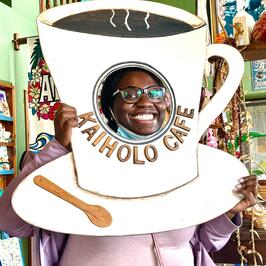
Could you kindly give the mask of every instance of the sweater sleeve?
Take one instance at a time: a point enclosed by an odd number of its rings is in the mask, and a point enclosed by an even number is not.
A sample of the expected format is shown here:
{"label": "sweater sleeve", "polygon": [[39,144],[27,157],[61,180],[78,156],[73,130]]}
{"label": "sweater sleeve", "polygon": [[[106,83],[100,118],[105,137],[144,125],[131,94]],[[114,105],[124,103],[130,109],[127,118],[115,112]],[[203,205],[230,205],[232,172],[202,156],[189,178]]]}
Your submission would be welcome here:
{"label": "sweater sleeve", "polygon": [[214,219],[199,226],[198,231],[198,239],[203,245],[207,252],[220,250],[228,241],[232,233],[242,224],[242,220],[240,216],[240,214],[236,214],[234,218],[231,220],[224,214]]}
{"label": "sweater sleeve", "polygon": [[20,183],[24,179],[31,173],[35,170],[49,162],[55,159],[68,153],[69,151],[58,143],[54,138],[47,144],[41,152],[35,155],[33,159],[29,162],[25,162],[22,171],[13,179],[5,190],[0,200],[0,230],[5,232],[12,236],[23,237],[27,237],[32,236],[33,232],[33,226],[27,223],[18,216],[13,209],[11,202],[13,192]]}

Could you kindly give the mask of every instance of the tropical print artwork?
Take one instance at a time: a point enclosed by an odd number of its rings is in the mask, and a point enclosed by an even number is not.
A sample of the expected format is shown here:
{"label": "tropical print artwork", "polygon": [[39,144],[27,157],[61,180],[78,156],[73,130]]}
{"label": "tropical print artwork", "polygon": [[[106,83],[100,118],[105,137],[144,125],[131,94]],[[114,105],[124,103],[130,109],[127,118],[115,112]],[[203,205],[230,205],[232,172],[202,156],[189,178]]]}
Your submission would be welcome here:
{"label": "tropical print artwork", "polygon": [[53,120],[55,112],[59,105],[59,97],[54,83],[49,70],[43,56],[40,45],[39,39],[36,39],[31,57],[31,68],[28,74],[29,83],[28,88],[28,97],[29,107],[32,111],[32,115],[37,115],[38,119]]}
{"label": "tropical print artwork", "polygon": [[60,102],[59,96],[55,85],[47,65],[44,59],[41,48],[39,38],[29,38],[27,42],[28,44],[29,56],[30,62],[28,74],[28,103],[29,133],[28,131],[29,138],[28,142],[31,150],[37,152],[41,150],[49,140],[53,138],[54,133],[53,122],[56,111],[58,109]]}

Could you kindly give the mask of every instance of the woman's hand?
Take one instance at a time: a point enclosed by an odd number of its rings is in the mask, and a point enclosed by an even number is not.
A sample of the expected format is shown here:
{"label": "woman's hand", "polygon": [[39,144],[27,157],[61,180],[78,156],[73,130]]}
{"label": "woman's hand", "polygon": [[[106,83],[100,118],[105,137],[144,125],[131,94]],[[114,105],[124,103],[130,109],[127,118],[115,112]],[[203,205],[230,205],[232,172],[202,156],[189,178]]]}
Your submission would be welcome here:
{"label": "woman's hand", "polygon": [[256,197],[258,190],[258,182],[256,176],[252,175],[244,177],[243,177],[238,180],[239,183],[235,186],[234,192],[240,195],[243,195],[244,197],[243,199],[230,210],[225,214],[230,218],[231,218],[237,213],[244,211],[250,207],[254,206],[256,203]]}
{"label": "woman's hand", "polygon": [[78,127],[78,119],[76,111],[77,110],[73,107],[63,103],[61,103],[56,113],[54,121],[55,135],[55,139],[63,146],[69,150],[71,150],[71,144],[72,128],[77,127]]}

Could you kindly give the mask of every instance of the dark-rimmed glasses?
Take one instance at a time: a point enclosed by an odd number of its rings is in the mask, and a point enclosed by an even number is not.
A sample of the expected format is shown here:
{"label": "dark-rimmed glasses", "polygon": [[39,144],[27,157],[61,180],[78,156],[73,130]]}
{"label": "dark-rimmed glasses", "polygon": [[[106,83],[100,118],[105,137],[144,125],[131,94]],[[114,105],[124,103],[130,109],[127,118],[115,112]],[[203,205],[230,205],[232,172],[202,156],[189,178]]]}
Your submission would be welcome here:
{"label": "dark-rimmed glasses", "polygon": [[125,102],[130,104],[138,102],[143,94],[145,94],[150,101],[156,103],[161,102],[164,98],[166,89],[163,87],[157,85],[153,85],[143,89],[132,86],[131,86],[121,89],[116,90],[113,95],[114,96],[120,92],[122,97]]}

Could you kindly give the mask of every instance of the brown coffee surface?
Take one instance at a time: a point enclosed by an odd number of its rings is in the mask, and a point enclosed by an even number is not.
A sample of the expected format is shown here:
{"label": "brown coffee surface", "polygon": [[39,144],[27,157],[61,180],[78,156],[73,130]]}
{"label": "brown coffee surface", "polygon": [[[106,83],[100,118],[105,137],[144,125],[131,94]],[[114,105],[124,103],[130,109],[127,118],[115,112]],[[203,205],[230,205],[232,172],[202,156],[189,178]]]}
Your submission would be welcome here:
{"label": "brown coffee surface", "polygon": [[[150,13],[147,19],[148,26],[145,22],[145,18],[148,14],[144,12],[129,10],[129,16],[126,21],[127,12],[125,9],[114,9],[115,14],[112,20],[115,26],[111,24],[110,20],[113,15],[112,9],[106,10],[90,11],[72,15],[59,20],[53,23],[53,26],[59,28],[66,30],[91,34],[107,36],[133,38],[160,37],[174,35],[191,31],[193,27],[185,22],[171,18]],[[127,24],[126,26],[125,19]]]}

